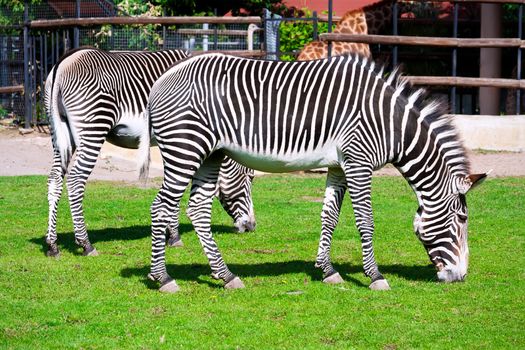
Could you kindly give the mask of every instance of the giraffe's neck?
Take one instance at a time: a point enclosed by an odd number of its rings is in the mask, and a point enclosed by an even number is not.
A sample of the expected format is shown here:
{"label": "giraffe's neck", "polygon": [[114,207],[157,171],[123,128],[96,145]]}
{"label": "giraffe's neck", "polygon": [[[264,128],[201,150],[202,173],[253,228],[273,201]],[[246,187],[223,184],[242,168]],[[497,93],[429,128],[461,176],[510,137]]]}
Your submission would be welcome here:
{"label": "giraffe's neck", "polygon": [[379,34],[382,29],[391,22],[392,18],[392,10],[393,0],[387,0],[365,7],[364,10],[366,19],[370,34]]}
{"label": "giraffe's neck", "polygon": [[334,30],[334,33],[357,34],[367,34],[367,24],[365,14],[362,9],[358,9],[345,13]]}

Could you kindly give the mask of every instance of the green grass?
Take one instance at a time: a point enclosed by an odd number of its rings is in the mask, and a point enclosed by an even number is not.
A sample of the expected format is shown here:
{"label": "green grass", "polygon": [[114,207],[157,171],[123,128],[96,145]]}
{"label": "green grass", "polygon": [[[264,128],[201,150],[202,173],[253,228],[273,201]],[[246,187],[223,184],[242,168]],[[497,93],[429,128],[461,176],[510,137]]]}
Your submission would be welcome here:
{"label": "green grass", "polygon": [[168,272],[179,282],[181,293],[166,296],[156,290],[157,286],[146,279],[150,253],[149,208],[157,188],[143,189],[124,184],[103,182],[89,182],[85,202],[85,213],[91,240],[102,255],[93,258],[83,257],[75,245],[66,198],[60,204],[58,229],[61,259],[45,258],[43,244],[47,223],[46,177],[0,177],[0,348],[49,349],[105,349],[109,348],[154,349],[283,349],[356,348],[395,349],[418,348],[511,348],[525,348],[525,249],[525,178],[490,179],[468,195],[470,215],[470,270],[466,283],[442,284],[435,282],[435,272],[412,230],[412,218],[417,207],[414,194],[402,178],[383,177],[374,179],[375,241],[376,255],[380,268],[393,289],[387,292],[371,292],[362,271],[359,237],[354,225],[349,198],[345,202],[340,223],[335,233],[332,256],[336,267],[347,282],[339,286],[323,285],[320,272],[313,267],[320,230],[320,201],[324,192],[324,176],[283,175],[257,178],[253,189],[258,226],[255,233],[234,234],[230,217],[214,202],[213,230],[224,257],[231,270],[242,278],[247,288],[243,290],[225,291],[221,283],[211,279],[207,261],[187,218],[181,217],[181,229],[185,246],[167,251]]}

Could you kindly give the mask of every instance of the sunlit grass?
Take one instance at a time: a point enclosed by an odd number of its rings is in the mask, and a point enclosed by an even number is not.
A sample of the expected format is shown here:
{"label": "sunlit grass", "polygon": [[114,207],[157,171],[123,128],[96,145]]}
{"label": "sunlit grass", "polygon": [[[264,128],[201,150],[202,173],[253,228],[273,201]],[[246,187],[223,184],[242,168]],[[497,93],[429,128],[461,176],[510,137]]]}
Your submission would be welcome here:
{"label": "sunlit grass", "polygon": [[256,233],[234,234],[231,220],[216,202],[213,211],[213,231],[229,268],[244,280],[247,289],[226,292],[220,282],[211,279],[208,264],[188,219],[181,216],[181,228],[185,247],[167,250],[168,270],[182,288],[180,293],[173,295],[158,294],[156,285],[147,280],[150,249],[149,207],[156,193],[156,188],[143,189],[125,184],[102,182],[89,183],[85,203],[85,211],[90,237],[101,256],[92,258],[84,257],[74,243],[71,220],[65,197],[61,203],[58,227],[61,259],[45,258],[43,240],[47,223],[46,177],[0,177],[0,348],[52,349],[57,348],[105,349],[110,348],[258,349],[379,348],[525,348],[525,258],[525,178],[490,179],[468,195],[470,247],[471,253],[469,275],[466,283],[442,284],[435,282],[435,272],[412,231],[412,218],[417,207],[414,195],[402,177],[383,177],[374,179],[373,199],[376,225],[375,248],[380,269],[393,289],[387,292],[373,292],[367,288],[369,280],[363,276],[359,236],[354,225],[350,202],[347,197],[334,239],[332,256],[336,267],[347,282],[339,286],[323,285],[319,271],[313,267],[320,230],[320,212],[325,180],[321,175],[281,175],[255,178],[254,197],[257,219]]}

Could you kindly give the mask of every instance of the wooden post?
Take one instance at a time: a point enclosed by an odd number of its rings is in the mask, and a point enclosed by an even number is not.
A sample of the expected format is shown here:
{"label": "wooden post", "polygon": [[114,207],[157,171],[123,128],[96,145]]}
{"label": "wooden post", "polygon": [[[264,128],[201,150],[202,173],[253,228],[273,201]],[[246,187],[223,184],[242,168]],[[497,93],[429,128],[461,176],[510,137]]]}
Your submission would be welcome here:
{"label": "wooden post", "polygon": [[[332,32],[333,8],[333,0],[328,0],[328,33],[330,33]],[[332,43],[333,42],[329,41],[327,47],[327,57],[330,58],[331,58],[332,48]]]}
{"label": "wooden post", "polygon": [[[502,38],[502,8],[501,4],[481,4],[481,38]],[[497,78],[501,77],[501,48],[480,48],[480,77],[485,78]],[[479,100],[480,110],[480,114],[485,115],[499,115],[500,90],[497,88],[485,87],[480,89]]]}
{"label": "wooden post", "polygon": [[30,73],[29,69],[30,59],[30,48],[29,25],[29,17],[28,12],[29,6],[29,2],[26,0],[24,3],[24,23],[23,38],[24,46],[23,50],[24,64],[24,92],[25,118],[24,127],[27,129],[31,128],[32,120],[32,111],[31,96],[33,92],[31,88]]}
{"label": "wooden post", "polygon": [[[75,26],[73,31],[74,33],[73,44],[73,48],[78,48],[80,45],[80,35],[78,26]],[[75,9],[75,16],[76,18],[80,18],[80,0],[76,0]]]}

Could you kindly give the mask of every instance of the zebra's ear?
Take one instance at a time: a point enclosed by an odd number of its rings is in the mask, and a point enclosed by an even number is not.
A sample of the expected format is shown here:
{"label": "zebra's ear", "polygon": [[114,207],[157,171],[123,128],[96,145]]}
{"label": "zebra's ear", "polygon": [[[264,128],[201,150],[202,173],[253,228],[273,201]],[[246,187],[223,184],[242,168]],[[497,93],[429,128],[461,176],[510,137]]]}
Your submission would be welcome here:
{"label": "zebra's ear", "polygon": [[458,187],[459,189],[459,193],[464,194],[466,194],[468,191],[482,183],[486,178],[487,176],[491,171],[490,171],[486,173],[476,174],[470,174],[464,177],[460,183]]}

